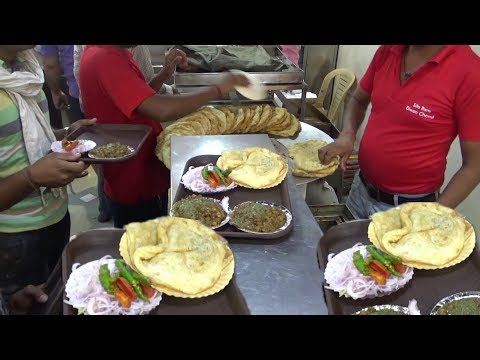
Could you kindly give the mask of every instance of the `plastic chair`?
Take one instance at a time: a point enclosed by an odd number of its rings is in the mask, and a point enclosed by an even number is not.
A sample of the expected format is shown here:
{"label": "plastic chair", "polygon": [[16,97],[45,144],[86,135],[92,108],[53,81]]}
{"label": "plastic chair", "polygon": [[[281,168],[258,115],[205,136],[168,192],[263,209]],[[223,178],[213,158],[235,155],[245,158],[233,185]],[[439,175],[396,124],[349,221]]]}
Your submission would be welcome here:
{"label": "plastic chair", "polygon": [[[329,119],[333,123],[335,123],[341,105],[342,105],[349,90],[355,82],[355,73],[349,69],[343,68],[339,69],[336,69],[327,74],[323,81],[316,101],[313,105]],[[336,81],[332,98],[328,110],[324,108],[324,102],[331,83],[335,79]]]}

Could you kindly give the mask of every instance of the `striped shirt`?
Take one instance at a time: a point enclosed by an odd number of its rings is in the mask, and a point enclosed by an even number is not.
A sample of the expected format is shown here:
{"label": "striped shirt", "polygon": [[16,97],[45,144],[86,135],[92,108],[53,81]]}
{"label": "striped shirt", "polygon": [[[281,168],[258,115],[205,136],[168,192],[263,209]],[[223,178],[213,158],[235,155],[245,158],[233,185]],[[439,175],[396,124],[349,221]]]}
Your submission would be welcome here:
{"label": "striped shirt", "polygon": [[[29,196],[5,211],[0,212],[0,232],[9,233],[14,233],[40,229],[54,224],[60,221],[66,214],[68,201],[67,196],[61,197],[55,197],[48,189],[44,194],[45,205],[43,205],[39,191],[32,192]],[[29,166],[29,162],[24,142],[21,121],[17,105],[10,97],[5,90],[0,89],[0,179],[5,178],[14,174]],[[37,96],[37,102],[45,117],[49,119],[47,98],[42,90]],[[13,69],[9,67],[0,59],[0,65],[9,71],[22,69],[21,61],[17,61]]]}

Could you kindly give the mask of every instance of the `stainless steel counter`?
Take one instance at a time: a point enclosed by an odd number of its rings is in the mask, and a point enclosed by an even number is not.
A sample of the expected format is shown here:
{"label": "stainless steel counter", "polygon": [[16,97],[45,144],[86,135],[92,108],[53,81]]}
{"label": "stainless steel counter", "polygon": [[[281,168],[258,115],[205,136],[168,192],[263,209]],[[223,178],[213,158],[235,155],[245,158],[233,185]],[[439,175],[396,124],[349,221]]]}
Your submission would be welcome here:
{"label": "stainless steel counter", "polygon": [[[230,246],[235,255],[236,265],[235,273],[238,285],[244,296],[252,314],[256,315],[265,314],[327,314],[322,285],[323,274],[318,267],[316,251],[316,247],[322,233],[304,200],[294,184],[292,176],[287,177],[294,221],[294,229],[286,238],[274,240],[251,240],[229,239]],[[223,150],[244,148],[250,146],[260,146],[275,150],[267,135],[248,135],[194,136],[172,137],[172,158],[171,181],[172,199],[175,196],[186,161],[192,157],[203,154],[220,154]]]}

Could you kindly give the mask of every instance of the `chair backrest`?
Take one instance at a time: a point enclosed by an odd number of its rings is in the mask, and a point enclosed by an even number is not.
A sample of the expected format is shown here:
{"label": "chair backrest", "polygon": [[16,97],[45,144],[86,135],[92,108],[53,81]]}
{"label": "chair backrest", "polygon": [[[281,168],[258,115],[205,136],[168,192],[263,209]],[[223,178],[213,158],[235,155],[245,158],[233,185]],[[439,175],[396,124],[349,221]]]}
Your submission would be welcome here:
{"label": "chair backrest", "polygon": [[[355,81],[355,74],[350,69],[340,68],[341,69],[336,69],[327,74],[322,83],[315,105],[321,112],[325,114],[330,121],[334,122],[336,118],[339,109],[345,99],[349,89],[351,88]],[[330,104],[327,111],[323,106],[326,95],[329,89],[330,83],[335,79],[336,81]]]}

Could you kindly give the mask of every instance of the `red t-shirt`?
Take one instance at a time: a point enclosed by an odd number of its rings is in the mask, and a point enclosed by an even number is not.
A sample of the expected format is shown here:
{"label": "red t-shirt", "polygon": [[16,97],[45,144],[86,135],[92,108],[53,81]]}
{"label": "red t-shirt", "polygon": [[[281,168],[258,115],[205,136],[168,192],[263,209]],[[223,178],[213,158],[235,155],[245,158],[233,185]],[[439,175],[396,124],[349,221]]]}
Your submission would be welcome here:
{"label": "red t-shirt", "polygon": [[137,110],[138,106],[146,99],[154,95],[155,91],[147,84],[140,70],[127,49],[121,50],[113,46],[87,46],[82,55],[79,72],[79,80],[85,115],[89,118],[96,117],[99,124],[141,124],[150,126],[153,130],[137,155],[125,163],[103,165],[105,181],[105,192],[113,201],[124,204],[132,204],[142,199],[150,199],[168,190],[169,186],[169,171],[155,155],[156,139],[162,129],[159,123],[141,114]]}
{"label": "red t-shirt", "polygon": [[371,183],[383,191],[406,194],[420,194],[434,192],[442,186],[446,167],[446,158],[454,138],[458,135],[461,141],[480,141],[480,58],[467,46],[444,46],[440,52],[412,75],[404,84],[400,86],[400,72],[402,57],[405,46],[383,46],[379,48],[360,83],[361,88],[371,95],[372,110],[359,149],[359,164],[362,172]]}

